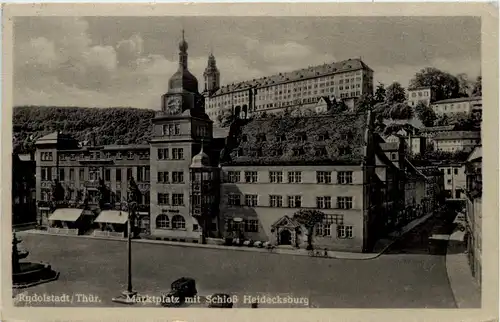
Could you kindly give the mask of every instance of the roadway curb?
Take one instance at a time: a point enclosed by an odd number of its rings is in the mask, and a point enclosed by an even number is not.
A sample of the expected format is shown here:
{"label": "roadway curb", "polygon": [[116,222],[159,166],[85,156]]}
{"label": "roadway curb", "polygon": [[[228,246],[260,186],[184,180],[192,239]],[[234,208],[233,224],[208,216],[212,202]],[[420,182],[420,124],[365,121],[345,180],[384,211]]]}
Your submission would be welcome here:
{"label": "roadway curb", "polygon": [[[274,249],[270,251],[264,248],[258,248],[243,246],[226,246],[209,244],[205,244],[181,242],[176,242],[148,239],[132,239],[132,242],[137,243],[160,244],[181,247],[189,247],[210,249],[229,250],[266,253],[273,254],[285,255],[304,256],[311,257],[308,252],[297,252],[293,250],[288,251],[283,249]],[[401,239],[404,235],[429,219],[433,215],[432,214],[419,218],[420,222],[416,223],[413,227],[404,232],[399,236],[395,238],[378,253],[361,253],[339,252],[330,252],[339,255],[333,255],[326,257],[318,256],[318,258],[331,259],[356,260],[369,260],[376,259],[389,249],[395,242]],[[126,242],[127,239],[86,235],[64,235],[51,233],[39,230],[27,230],[17,232],[18,235],[27,234],[33,234],[57,236],[102,240]]]}
{"label": "roadway curb", "polygon": [[[459,239],[452,238],[464,233],[455,230],[452,234],[448,235],[445,259],[446,270],[449,284],[452,292],[455,303],[458,309],[468,309],[481,308],[481,289],[475,282],[467,262],[466,253],[460,253],[454,254],[450,253],[452,248],[450,241],[457,240]],[[466,288],[462,287],[465,283]]]}

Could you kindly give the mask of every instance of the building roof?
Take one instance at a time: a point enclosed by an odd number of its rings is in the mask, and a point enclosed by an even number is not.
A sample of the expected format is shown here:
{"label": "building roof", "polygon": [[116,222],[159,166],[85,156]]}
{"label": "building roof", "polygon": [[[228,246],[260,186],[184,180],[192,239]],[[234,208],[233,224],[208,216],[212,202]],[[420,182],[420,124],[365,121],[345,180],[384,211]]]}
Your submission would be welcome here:
{"label": "building roof", "polygon": [[474,147],[467,159],[467,162],[471,162],[478,161],[482,159],[482,145],[477,145],[479,146]]}
{"label": "building roof", "polygon": [[260,78],[223,86],[215,92],[215,96],[251,88],[256,87],[267,87],[282,83],[286,83],[305,79],[314,78],[337,73],[366,69],[373,71],[360,59],[349,59],[343,61],[320,65],[293,71],[291,72],[286,72]]}
{"label": "building roof", "polygon": [[455,103],[462,102],[466,102],[482,100],[482,97],[478,96],[479,97],[467,97],[448,99],[432,102],[433,105],[440,104]]}
{"label": "building roof", "polygon": [[251,120],[239,126],[232,128],[226,147],[222,152],[221,165],[243,165],[302,164],[361,164],[363,160],[365,142],[364,137],[367,126],[367,115],[344,112],[329,116],[320,116],[300,117],[286,116],[282,117],[270,116],[268,118]]}
{"label": "building roof", "polygon": [[453,125],[446,125],[448,126],[443,126],[425,127],[421,128],[421,131],[424,132],[430,132],[447,131],[451,131],[453,130],[455,126]]}
{"label": "building roof", "polygon": [[429,86],[419,86],[421,87],[409,88],[406,90],[409,92],[414,91],[427,89],[431,89],[431,87]]}
{"label": "building roof", "polygon": [[462,139],[480,139],[482,134],[478,131],[447,131],[449,132],[444,132],[436,133],[436,135],[432,138],[435,140],[441,140]]}
{"label": "building roof", "polygon": [[229,127],[222,128],[218,127],[214,127],[213,130],[213,137],[214,139],[221,138],[226,138],[229,134]]}

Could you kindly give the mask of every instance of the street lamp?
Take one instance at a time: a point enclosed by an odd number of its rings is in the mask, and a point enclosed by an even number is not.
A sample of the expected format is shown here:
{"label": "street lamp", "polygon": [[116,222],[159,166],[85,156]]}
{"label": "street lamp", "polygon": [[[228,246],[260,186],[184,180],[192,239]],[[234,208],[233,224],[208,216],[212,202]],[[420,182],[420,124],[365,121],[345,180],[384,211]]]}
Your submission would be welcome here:
{"label": "street lamp", "polygon": [[128,211],[127,230],[127,255],[128,253],[127,262],[127,290],[123,291],[121,295],[117,297],[112,299],[113,302],[124,304],[132,304],[136,303],[137,292],[133,291],[132,284],[132,253],[131,249],[132,229],[132,223],[135,218],[135,214],[137,205],[136,201],[131,200],[127,202],[121,203],[127,208],[124,208]]}

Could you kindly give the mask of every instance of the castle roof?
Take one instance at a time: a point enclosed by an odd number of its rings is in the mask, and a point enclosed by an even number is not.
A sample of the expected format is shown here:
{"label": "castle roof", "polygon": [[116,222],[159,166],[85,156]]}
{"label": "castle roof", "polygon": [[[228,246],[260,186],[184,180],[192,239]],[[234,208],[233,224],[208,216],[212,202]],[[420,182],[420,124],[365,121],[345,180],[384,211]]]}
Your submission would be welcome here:
{"label": "castle roof", "polygon": [[231,129],[227,144],[222,156],[221,165],[241,165],[304,164],[361,164],[363,160],[365,143],[364,136],[367,125],[367,114],[346,113],[328,116],[295,117],[291,116],[277,117],[273,116],[263,119],[252,120]]}

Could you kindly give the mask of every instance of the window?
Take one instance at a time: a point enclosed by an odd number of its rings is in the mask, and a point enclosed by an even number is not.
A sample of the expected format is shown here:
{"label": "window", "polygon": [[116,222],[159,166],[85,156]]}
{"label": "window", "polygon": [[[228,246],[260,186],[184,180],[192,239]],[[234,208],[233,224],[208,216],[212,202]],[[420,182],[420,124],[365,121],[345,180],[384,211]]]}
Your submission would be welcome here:
{"label": "window", "polygon": [[44,181],[50,181],[52,180],[52,176],[51,169],[50,167],[42,167],[41,170],[41,180]]}
{"label": "window", "polygon": [[172,159],[175,160],[182,160],[184,159],[183,148],[173,148],[172,151]]}
{"label": "window", "polygon": [[163,125],[162,129],[163,135],[169,136],[180,135],[180,124],[165,124],[167,125]]}
{"label": "window", "polygon": [[122,173],[121,169],[117,169],[115,170],[116,172],[116,182],[121,182],[122,176],[121,177]]}
{"label": "window", "polygon": [[132,152],[128,152],[127,155],[127,159],[129,160],[133,160],[134,158],[134,153]]}
{"label": "window", "polygon": [[175,171],[173,172],[172,173],[172,183],[183,183],[184,181],[184,173],[182,172]]}
{"label": "window", "polygon": [[258,195],[245,195],[245,205],[250,207],[254,207],[258,205]]}
{"label": "window", "polygon": [[352,209],[352,197],[338,197],[337,202],[337,208],[342,209]]}
{"label": "window", "polygon": [[199,227],[198,224],[193,224],[193,231],[198,231]]}
{"label": "window", "polygon": [[159,229],[166,229],[170,228],[170,222],[168,216],[164,214],[162,214],[156,217],[156,228]]}
{"label": "window", "polygon": [[[105,181],[111,181],[111,170],[109,169],[105,169]],[[71,173],[70,171],[70,175],[71,177]]]}
{"label": "window", "polygon": [[302,181],[302,173],[299,171],[292,171],[288,172],[288,182],[291,183],[301,183]]}
{"label": "window", "polygon": [[283,206],[282,201],[282,196],[274,195],[270,195],[270,207],[277,207],[279,208]]}
{"label": "window", "polygon": [[184,204],[184,194],[180,193],[173,193],[172,196],[172,205],[175,206],[183,206]]}
{"label": "window", "polygon": [[174,215],[172,219],[172,229],[185,229],[185,219],[180,215]]}
{"label": "window", "polygon": [[167,148],[157,149],[158,156],[158,160],[164,160],[169,159],[169,149]]}
{"label": "window", "polygon": [[458,169],[454,169],[454,174],[457,175],[458,175]]}
{"label": "window", "polygon": [[282,183],[283,179],[283,172],[281,171],[270,171],[269,174],[269,179],[271,183]]}
{"label": "window", "polygon": [[158,172],[158,183],[168,183],[169,181],[169,172]]}
{"label": "window", "polygon": [[322,236],[326,237],[327,236],[331,236],[331,226],[329,223],[325,223],[321,222],[322,223],[318,223],[316,227],[316,235],[318,236]]}
{"label": "window", "polygon": [[72,167],[69,171],[69,179],[70,181],[74,181],[75,179],[75,172],[73,168]]}
{"label": "window", "polygon": [[122,154],[119,152],[117,152],[116,155],[116,159],[121,160],[122,158]]}
{"label": "window", "polygon": [[332,182],[331,172],[323,171],[317,171],[316,173],[317,179],[317,183],[323,183],[328,184]]}
{"label": "window", "polygon": [[42,152],[41,155],[41,161],[51,161],[53,160],[53,156],[52,152]]}
{"label": "window", "polygon": [[157,198],[158,196],[158,204],[161,205],[169,205],[169,194],[167,193],[158,193]]}
{"label": "window", "polygon": [[248,183],[253,183],[257,182],[257,178],[258,176],[257,171],[245,171],[245,182]]}
{"label": "window", "polygon": [[339,184],[351,184],[352,182],[352,171],[339,171],[337,174],[337,180]]}
{"label": "window", "polygon": [[65,170],[64,168],[60,168],[59,171],[59,179],[60,181],[64,181],[65,179]]}
{"label": "window", "polygon": [[241,199],[239,194],[228,194],[228,205],[237,206],[241,205]]}
{"label": "window", "polygon": [[301,196],[299,195],[295,195],[297,196],[288,196],[288,207],[291,208],[299,208],[302,206],[301,203]]}
{"label": "window", "polygon": [[346,226],[341,225],[337,226],[337,236],[338,238],[347,239],[353,238],[353,226]]}
{"label": "window", "polygon": [[245,232],[258,232],[259,222],[258,220],[250,219],[245,219],[244,222]]}
{"label": "window", "polygon": [[133,169],[131,168],[127,168],[127,181],[131,180],[133,176],[133,171],[132,173]]}
{"label": "window", "polygon": [[452,184],[452,180],[450,179],[448,179],[447,182],[448,185],[451,185]]}
{"label": "window", "polygon": [[332,208],[331,197],[329,196],[324,196],[320,197],[316,197],[316,207],[320,209],[330,209]]}
{"label": "window", "polygon": [[231,183],[236,183],[240,181],[240,171],[228,171],[228,182]]}

